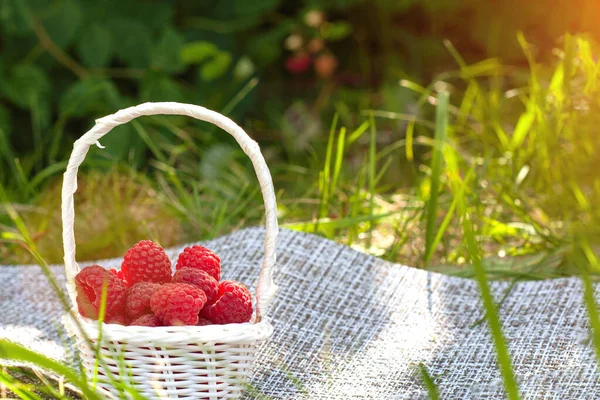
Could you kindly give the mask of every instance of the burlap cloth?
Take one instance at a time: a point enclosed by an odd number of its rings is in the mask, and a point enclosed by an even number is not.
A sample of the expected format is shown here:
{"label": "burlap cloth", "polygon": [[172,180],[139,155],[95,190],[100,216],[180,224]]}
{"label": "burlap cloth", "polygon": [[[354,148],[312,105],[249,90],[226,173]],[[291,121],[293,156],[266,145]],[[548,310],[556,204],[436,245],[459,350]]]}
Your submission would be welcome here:
{"label": "burlap cloth", "polygon": [[[302,399],[428,399],[417,365],[422,363],[433,378],[443,399],[462,399],[505,398],[491,337],[485,323],[472,327],[483,315],[478,288],[474,281],[429,272],[387,262],[313,235],[282,230],[278,244],[276,281],[280,290],[269,312],[276,333],[261,350],[252,379],[253,391],[246,398]],[[600,399],[600,383],[580,281],[576,278],[542,281],[517,282],[501,307],[503,325],[523,399]],[[1,266],[0,271],[0,305],[0,335],[54,358],[72,362],[72,353],[60,324],[61,308],[38,266]],[[205,243],[222,257],[223,279],[238,279],[250,287],[255,286],[262,253],[264,230],[251,228]],[[494,281],[491,285],[497,300],[503,296],[510,284]],[[53,270],[64,284],[63,266],[54,266]],[[119,260],[101,262],[107,268],[119,266]],[[182,248],[169,250],[173,259]]]}

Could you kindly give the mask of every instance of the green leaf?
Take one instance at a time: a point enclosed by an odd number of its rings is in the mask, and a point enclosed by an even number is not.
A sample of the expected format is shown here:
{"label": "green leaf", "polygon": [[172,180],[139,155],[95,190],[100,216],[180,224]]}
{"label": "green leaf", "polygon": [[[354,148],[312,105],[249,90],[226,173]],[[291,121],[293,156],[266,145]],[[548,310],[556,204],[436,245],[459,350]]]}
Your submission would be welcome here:
{"label": "green leaf", "polygon": [[114,161],[126,161],[133,160],[136,164],[144,157],[143,153],[146,147],[143,141],[134,129],[132,124],[125,124],[117,127],[112,130],[99,141],[105,149],[94,148],[90,151],[96,159],[101,158],[107,158]]}
{"label": "green leaf", "polygon": [[52,41],[60,48],[65,48],[72,43],[75,36],[83,21],[80,3],[74,0],[63,0],[55,3],[56,5],[51,7],[47,17],[41,21]]}
{"label": "green leaf", "polygon": [[341,40],[347,37],[352,31],[352,24],[345,22],[338,22],[334,23],[329,23],[323,28],[322,33],[323,36],[326,40],[333,41]]}
{"label": "green leaf", "polygon": [[284,38],[291,30],[291,25],[288,21],[280,24],[275,28],[261,35],[252,38],[247,47],[249,53],[256,65],[261,66],[265,66],[271,63],[281,56],[283,46],[282,42]]}
{"label": "green leaf", "polygon": [[204,41],[199,41],[195,42],[188,43],[182,46],[180,53],[180,58],[183,63],[187,65],[192,64],[198,64],[213,56],[219,52],[217,46],[210,42]]}
{"label": "green leaf", "polygon": [[150,66],[153,48],[153,44],[151,34],[147,27],[138,21],[122,18],[117,18],[110,22],[110,27],[113,32],[114,37],[118,39],[115,42],[115,50],[118,57],[130,67],[135,68],[146,68]]}
{"label": "green leaf", "polygon": [[168,101],[183,102],[184,98],[181,86],[167,75],[156,73],[152,74],[148,74],[141,82],[140,96],[143,101]]}
{"label": "green leaf", "polygon": [[25,2],[21,0],[4,0],[0,2],[0,30],[8,34],[24,34],[31,31],[30,18],[30,13]]}
{"label": "green leaf", "polygon": [[98,24],[94,24],[85,30],[77,44],[77,50],[80,58],[83,64],[89,67],[104,67],[109,63],[113,53],[112,40],[112,35],[109,29],[102,25]]}
{"label": "green leaf", "polygon": [[231,63],[231,55],[226,52],[220,51],[211,59],[203,65],[200,70],[200,75],[203,81],[212,81],[223,76],[227,71]]}
{"label": "green leaf", "polygon": [[181,50],[183,43],[183,39],[180,34],[171,28],[164,29],[164,31],[159,41],[154,48],[152,55],[152,66],[170,73],[177,73],[182,71],[184,67],[180,57]]}
{"label": "green leaf", "polygon": [[251,1],[243,0],[233,0],[233,8],[235,12],[238,16],[247,16],[249,15],[258,16],[266,14],[275,9],[279,4],[281,0],[255,0]]}
{"label": "green leaf", "polygon": [[30,65],[21,65],[15,67],[9,72],[8,77],[2,87],[3,94],[12,102],[22,108],[28,109],[34,103],[47,96],[51,89],[50,84],[43,70],[38,67]]}
{"label": "green leaf", "polygon": [[[174,13],[174,9],[176,2],[144,2],[142,6],[136,2],[132,4],[136,9],[136,19],[143,22],[145,26],[153,32],[161,31],[174,24],[173,17]],[[123,3],[121,0],[118,5]]]}
{"label": "green leaf", "polygon": [[103,114],[120,106],[118,103],[119,98],[119,94],[116,88],[112,82],[104,79],[95,78],[78,81],[68,87],[68,88],[61,97],[59,103],[59,110],[62,116],[83,116],[91,114]]}
{"label": "green leaf", "polygon": [[36,128],[41,129],[45,129],[50,126],[52,117],[52,115],[50,103],[50,99],[46,96],[40,98],[36,101],[31,104],[30,110],[33,114],[32,115],[32,122]]}

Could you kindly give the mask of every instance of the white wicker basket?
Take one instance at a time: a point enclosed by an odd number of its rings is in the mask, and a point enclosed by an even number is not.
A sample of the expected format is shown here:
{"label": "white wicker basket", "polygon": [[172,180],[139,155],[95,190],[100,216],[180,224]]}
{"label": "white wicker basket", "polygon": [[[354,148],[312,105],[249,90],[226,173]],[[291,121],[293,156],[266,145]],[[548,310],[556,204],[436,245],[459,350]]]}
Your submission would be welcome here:
{"label": "white wicker basket", "polygon": [[[230,399],[242,396],[258,347],[272,334],[272,326],[263,316],[277,289],[272,280],[272,271],[275,261],[275,247],[278,230],[275,195],[269,170],[257,144],[234,122],[218,113],[199,106],[169,102],[161,103],[147,103],[125,109],[98,120],[93,128],[75,142],[64,178],[62,193],[62,208],[64,255],[68,291],[74,307],[63,320],[70,333],[75,336],[84,367],[90,380],[94,379],[98,389],[109,398],[129,398],[111,383],[116,381],[130,383],[141,393],[149,398],[188,399]],[[79,270],[75,255],[74,214],[74,194],[77,189],[77,172],[90,147],[113,128],[140,116],[158,114],[184,115],[215,124],[233,136],[252,161],[263,195],[266,213],[265,255],[256,290],[256,306],[252,321],[247,323],[222,325],[169,327],[146,327],[103,324],[81,317],[77,311],[74,278]]]}

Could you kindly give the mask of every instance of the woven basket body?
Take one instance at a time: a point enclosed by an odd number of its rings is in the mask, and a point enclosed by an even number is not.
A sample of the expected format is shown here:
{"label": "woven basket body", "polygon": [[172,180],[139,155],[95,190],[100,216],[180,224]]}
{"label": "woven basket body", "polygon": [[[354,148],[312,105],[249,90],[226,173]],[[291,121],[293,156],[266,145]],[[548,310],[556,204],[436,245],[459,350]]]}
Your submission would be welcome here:
{"label": "woven basket body", "polygon": [[[122,388],[114,387],[114,377],[125,386],[133,387],[148,398],[185,399],[229,399],[242,397],[259,345],[267,339],[272,332],[271,325],[264,320],[258,323],[234,324],[222,326],[188,327],[126,327],[118,325],[103,325],[100,340],[97,320],[83,323],[86,335],[76,335],[80,356],[88,377],[97,377],[97,388],[108,398],[121,399],[127,397]],[[77,327],[70,318],[66,322],[71,332],[76,332]]]}
{"label": "woven basket body", "polygon": [[[133,388],[148,398],[211,400],[238,398],[242,396],[258,348],[272,334],[272,327],[263,315],[276,291],[271,272],[275,262],[275,244],[278,231],[275,198],[271,176],[257,144],[237,125],[222,115],[198,106],[175,103],[146,103],[135,107],[128,108],[96,121],[96,125],[76,142],[64,178],[62,197],[63,237],[68,290],[74,307],[62,320],[68,331],[75,337],[83,365],[89,379],[107,397],[116,399],[133,398],[126,390]],[[255,298],[255,311],[251,322],[239,324],[169,327],[147,327],[104,324],[81,317],[77,311],[74,278],[79,270],[75,257],[75,247],[73,195],[77,188],[77,171],[90,147],[113,128],[141,115],[170,114],[185,115],[217,125],[234,137],[253,163],[265,202],[266,218],[265,255],[259,277]]]}

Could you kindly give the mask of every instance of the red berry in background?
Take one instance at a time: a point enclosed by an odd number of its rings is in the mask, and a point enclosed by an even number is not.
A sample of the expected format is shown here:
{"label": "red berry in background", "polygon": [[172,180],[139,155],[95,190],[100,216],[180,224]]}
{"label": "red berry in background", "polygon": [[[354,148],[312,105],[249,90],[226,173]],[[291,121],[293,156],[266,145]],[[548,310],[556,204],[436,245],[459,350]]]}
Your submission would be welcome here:
{"label": "red berry in background", "polygon": [[149,282],[140,282],[129,288],[127,292],[127,297],[125,309],[129,318],[135,319],[145,314],[151,313],[150,300],[153,294],[157,291],[160,286],[160,284]]}
{"label": "red berry in background", "polygon": [[180,255],[179,255],[176,266],[176,271],[186,267],[198,269],[206,272],[216,280],[220,280],[220,258],[212,251],[202,246],[196,245],[190,247],[186,247]]}
{"label": "red berry in background", "polygon": [[130,326],[143,326],[156,327],[161,326],[159,319],[154,315],[152,314],[144,314],[136,319],[132,322],[131,322]]}
{"label": "red berry in background", "polygon": [[301,74],[305,72],[309,69],[312,62],[311,58],[305,54],[297,54],[291,56],[287,58],[285,62],[285,66],[288,71],[293,74]]}
{"label": "red berry in background", "polygon": [[124,258],[121,269],[123,277],[130,287],[140,282],[148,282],[161,283],[170,282],[171,278],[171,263],[163,248],[149,240],[143,240],[128,250]]}
{"label": "red berry in background", "polygon": [[337,58],[331,54],[320,54],[316,59],[314,65],[315,71],[319,77],[324,78],[330,78],[333,74],[338,64]]}
{"label": "red berry in background", "polygon": [[201,316],[216,324],[241,323],[249,321],[252,315],[252,304],[251,295],[248,289],[242,284],[238,282],[225,280],[219,283],[219,292],[217,300],[211,305],[207,305],[202,311]]}
{"label": "red berry in background", "polygon": [[152,311],[158,318],[162,325],[169,326],[196,325],[198,322],[198,315],[200,311],[206,303],[206,296],[203,291],[192,285],[181,283],[168,283],[161,286],[154,294],[151,299],[151,307]]}
{"label": "red berry in background", "polygon": [[187,283],[196,286],[204,292],[207,298],[207,304],[212,304],[217,297],[219,290],[218,288],[219,284],[217,280],[204,271],[195,268],[185,267],[180,269],[173,275],[172,282],[175,283]]}
{"label": "red berry in background", "polygon": [[75,282],[77,294],[76,300],[80,314],[87,318],[98,319],[104,284],[107,288],[105,315],[105,321],[111,317],[124,314],[124,310],[127,292],[127,288],[124,283],[107,270],[98,265],[94,265],[83,268],[75,277]]}

